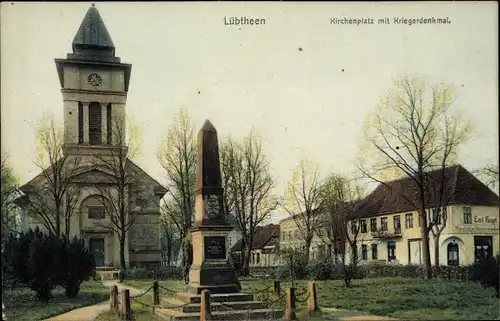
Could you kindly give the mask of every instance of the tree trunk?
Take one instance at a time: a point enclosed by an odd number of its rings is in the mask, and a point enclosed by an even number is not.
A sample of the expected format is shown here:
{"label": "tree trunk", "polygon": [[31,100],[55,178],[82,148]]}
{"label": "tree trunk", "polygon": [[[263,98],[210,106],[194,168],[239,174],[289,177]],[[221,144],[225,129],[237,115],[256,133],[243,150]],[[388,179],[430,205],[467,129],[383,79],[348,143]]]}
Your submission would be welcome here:
{"label": "tree trunk", "polygon": [[434,239],[434,251],[435,263],[435,267],[439,269],[440,263],[439,254],[440,256],[439,247],[439,234],[436,233],[436,234],[433,239]]}
{"label": "tree trunk", "polygon": [[305,250],[306,262],[309,262],[310,254],[310,246],[311,248],[312,239],[311,237],[307,237],[305,241]]}
{"label": "tree trunk", "polygon": [[61,225],[60,222],[60,217],[61,213],[60,204],[57,204],[56,202],[56,216],[55,220],[56,230],[55,232],[56,236],[60,236]]}
{"label": "tree trunk", "polygon": [[419,212],[420,225],[421,229],[422,241],[422,255],[424,270],[424,279],[432,279],[432,273],[430,256],[429,239],[429,231],[427,227],[425,207],[424,209],[422,205]]}
{"label": "tree trunk", "polygon": [[353,242],[350,244],[351,248],[351,260],[350,265],[353,267],[353,271],[352,269],[353,273],[358,262],[358,249],[357,242]]}
{"label": "tree trunk", "polygon": [[166,262],[168,266],[170,266],[172,261],[172,255],[173,251],[172,247],[172,243],[170,240],[166,246],[167,248],[166,252],[167,252]]}
{"label": "tree trunk", "polygon": [[243,268],[243,272],[244,276],[248,276],[250,273],[250,268],[249,270],[251,251],[251,247],[250,245],[246,245],[244,252],[245,252],[244,257]]}
{"label": "tree trunk", "polygon": [[70,219],[71,218],[67,217],[65,219],[65,234],[69,240],[70,237]]}
{"label": "tree trunk", "polygon": [[121,270],[126,270],[125,251],[125,235],[121,235],[119,239],[120,245],[120,266]]}

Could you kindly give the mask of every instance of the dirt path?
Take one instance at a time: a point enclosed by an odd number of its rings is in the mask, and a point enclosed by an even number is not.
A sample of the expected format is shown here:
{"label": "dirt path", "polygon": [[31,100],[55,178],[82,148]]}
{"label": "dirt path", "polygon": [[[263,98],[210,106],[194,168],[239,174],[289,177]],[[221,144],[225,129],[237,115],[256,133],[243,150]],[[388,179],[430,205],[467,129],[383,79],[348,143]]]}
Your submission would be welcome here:
{"label": "dirt path", "polygon": [[[96,319],[99,314],[109,311],[110,307],[110,300],[86,307],[84,307],[75,309],[57,316],[44,320],[45,321],[92,321]],[[131,295],[136,295],[141,293],[145,291],[143,291],[114,281],[104,281],[103,285],[109,288],[116,284],[121,292],[122,289],[129,289]]]}

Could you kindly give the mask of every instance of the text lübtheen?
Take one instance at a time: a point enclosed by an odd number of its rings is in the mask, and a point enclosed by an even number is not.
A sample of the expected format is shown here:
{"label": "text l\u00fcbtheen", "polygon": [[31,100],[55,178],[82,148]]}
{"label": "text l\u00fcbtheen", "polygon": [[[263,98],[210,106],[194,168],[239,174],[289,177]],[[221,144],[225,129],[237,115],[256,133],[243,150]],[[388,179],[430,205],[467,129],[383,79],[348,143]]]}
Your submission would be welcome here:
{"label": "text l\u00fcbtheen", "polygon": [[264,18],[252,18],[243,16],[239,17],[238,17],[232,16],[234,17],[224,17],[224,25],[265,25],[266,21]]}

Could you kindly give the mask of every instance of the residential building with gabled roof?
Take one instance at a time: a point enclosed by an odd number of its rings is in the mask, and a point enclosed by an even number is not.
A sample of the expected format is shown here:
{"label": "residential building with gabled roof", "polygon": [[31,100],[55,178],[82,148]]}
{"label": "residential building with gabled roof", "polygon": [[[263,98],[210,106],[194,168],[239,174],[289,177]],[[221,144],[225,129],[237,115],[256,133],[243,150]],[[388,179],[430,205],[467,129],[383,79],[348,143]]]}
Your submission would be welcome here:
{"label": "residential building with gabled roof", "polygon": [[[427,173],[428,181],[424,195],[427,223],[435,222],[434,230],[442,229],[437,244],[431,231],[429,234],[431,264],[435,264],[437,246],[440,265],[467,265],[486,257],[490,257],[499,253],[499,230],[499,197],[476,177],[460,165],[447,167],[444,171],[436,170]],[[358,243],[360,262],[379,262],[403,264],[422,264],[422,244],[420,222],[416,205],[419,204],[419,195],[415,181],[410,176],[380,184],[365,198],[358,203],[354,212],[350,214],[352,224],[359,226]]]}

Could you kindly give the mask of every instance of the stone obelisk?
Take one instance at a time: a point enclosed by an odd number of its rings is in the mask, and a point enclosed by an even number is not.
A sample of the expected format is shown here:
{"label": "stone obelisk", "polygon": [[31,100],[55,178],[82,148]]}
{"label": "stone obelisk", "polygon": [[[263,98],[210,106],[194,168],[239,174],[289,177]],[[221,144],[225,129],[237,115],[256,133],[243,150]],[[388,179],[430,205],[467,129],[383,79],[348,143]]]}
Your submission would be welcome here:
{"label": "stone obelisk", "polygon": [[206,120],[198,135],[198,152],[195,195],[195,221],[191,230],[193,253],[193,259],[189,274],[188,292],[200,294],[202,290],[207,289],[212,293],[229,293],[238,292],[235,270],[228,260],[229,251],[227,237],[233,227],[226,221],[223,204],[223,193],[219,155],[218,139],[216,130],[209,120]]}

